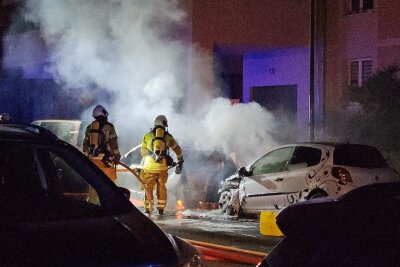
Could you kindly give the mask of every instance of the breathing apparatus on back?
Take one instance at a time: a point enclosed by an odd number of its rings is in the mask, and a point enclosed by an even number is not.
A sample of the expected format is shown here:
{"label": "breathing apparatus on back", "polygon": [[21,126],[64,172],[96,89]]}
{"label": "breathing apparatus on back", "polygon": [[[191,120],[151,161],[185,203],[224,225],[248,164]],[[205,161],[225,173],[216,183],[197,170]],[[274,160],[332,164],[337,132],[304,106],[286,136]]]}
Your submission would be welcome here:
{"label": "breathing apparatus on back", "polygon": [[165,136],[167,132],[166,128],[168,127],[168,123],[167,118],[163,115],[158,115],[154,120],[154,126],[155,126],[152,130],[154,137],[152,141],[152,150],[155,162],[160,162],[164,157],[167,161],[167,165],[169,165],[169,163],[172,159],[169,157],[168,152],[168,148],[166,144]]}
{"label": "breathing apparatus on back", "polygon": [[165,154],[166,150],[166,143],[164,138],[165,132],[164,128],[160,126],[158,126],[153,129],[153,131],[154,137],[152,143],[152,150],[154,154],[155,160],[155,162],[159,162],[162,159]]}
{"label": "breathing apparatus on back", "polygon": [[108,113],[106,109],[101,105],[97,105],[93,110],[92,115],[95,121],[91,123],[90,127],[89,144],[90,142],[89,149],[89,154],[95,157],[102,155],[102,160],[103,164],[107,167],[111,167],[111,154],[107,147],[109,142],[108,138],[102,130],[104,126],[108,120]]}

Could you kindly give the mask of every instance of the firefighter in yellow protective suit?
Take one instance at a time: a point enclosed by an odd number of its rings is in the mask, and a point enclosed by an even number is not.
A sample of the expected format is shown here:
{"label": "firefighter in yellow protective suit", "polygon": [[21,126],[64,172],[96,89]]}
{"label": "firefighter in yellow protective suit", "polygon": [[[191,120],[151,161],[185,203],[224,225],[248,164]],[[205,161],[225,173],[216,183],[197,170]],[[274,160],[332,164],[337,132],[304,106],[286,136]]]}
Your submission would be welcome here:
{"label": "firefighter in yellow protective suit", "polygon": [[168,167],[173,165],[172,159],[167,152],[170,147],[175,153],[177,157],[178,163],[174,172],[178,174],[182,173],[183,156],[181,148],[171,134],[167,131],[168,123],[167,118],[163,115],[158,115],[154,121],[154,128],[144,135],[141,149],[143,169],[139,175],[145,184],[147,192],[151,192],[149,198],[145,195],[144,201],[146,213],[150,213],[150,209],[153,205],[153,194],[154,186],[156,186],[157,194],[157,208],[160,215],[162,215],[166,206],[167,200],[167,193],[166,184],[168,177]]}
{"label": "firefighter in yellow protective suit", "polygon": [[87,126],[85,133],[85,137],[83,141],[83,150],[84,154],[110,178],[114,183],[117,178],[116,169],[116,164],[121,158],[118,145],[117,136],[114,126],[107,121],[108,117],[108,113],[104,107],[98,104],[93,110],[93,116],[95,119],[91,124]]}

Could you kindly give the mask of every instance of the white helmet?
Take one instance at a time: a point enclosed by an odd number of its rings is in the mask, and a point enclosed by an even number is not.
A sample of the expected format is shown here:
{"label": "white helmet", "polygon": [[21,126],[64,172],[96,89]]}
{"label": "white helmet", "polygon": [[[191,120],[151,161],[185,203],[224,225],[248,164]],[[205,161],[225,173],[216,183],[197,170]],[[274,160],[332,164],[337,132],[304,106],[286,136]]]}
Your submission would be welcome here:
{"label": "white helmet", "polygon": [[168,127],[168,122],[167,118],[163,115],[158,115],[154,120],[154,126],[157,126]]}
{"label": "white helmet", "polygon": [[11,118],[11,116],[7,113],[2,113],[0,116],[0,122],[10,122]]}
{"label": "white helmet", "polygon": [[92,116],[95,118],[99,116],[107,117],[108,115],[108,113],[106,109],[101,105],[97,105],[93,110]]}

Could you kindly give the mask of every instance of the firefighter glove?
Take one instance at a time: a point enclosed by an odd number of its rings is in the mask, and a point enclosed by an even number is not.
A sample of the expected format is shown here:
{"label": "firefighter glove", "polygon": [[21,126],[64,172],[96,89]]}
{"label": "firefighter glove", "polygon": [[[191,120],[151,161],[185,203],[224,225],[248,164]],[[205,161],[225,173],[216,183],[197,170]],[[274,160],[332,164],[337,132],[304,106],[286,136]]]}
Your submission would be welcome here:
{"label": "firefighter glove", "polygon": [[183,163],[179,163],[176,167],[175,169],[175,173],[177,174],[181,174],[183,166]]}
{"label": "firefighter glove", "polygon": [[121,156],[118,154],[117,154],[113,156],[113,160],[114,164],[116,164],[117,165],[120,160]]}

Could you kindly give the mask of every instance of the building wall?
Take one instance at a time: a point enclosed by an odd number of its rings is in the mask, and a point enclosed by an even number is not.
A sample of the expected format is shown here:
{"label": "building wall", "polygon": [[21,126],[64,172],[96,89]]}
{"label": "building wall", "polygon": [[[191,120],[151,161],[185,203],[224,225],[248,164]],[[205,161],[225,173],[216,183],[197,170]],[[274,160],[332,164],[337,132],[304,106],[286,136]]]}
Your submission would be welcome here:
{"label": "building wall", "polygon": [[378,26],[378,58],[377,63],[379,67],[380,67],[395,63],[400,63],[400,2],[392,0],[380,0],[378,3],[378,10],[377,14]]}
{"label": "building wall", "polygon": [[308,1],[288,0],[232,0],[226,1],[208,0],[206,1],[193,1],[192,21],[193,25],[192,38],[194,43],[198,44],[202,47],[211,51],[215,43],[224,43],[242,45],[266,46],[273,47],[295,47],[307,45],[309,41],[308,33],[309,27],[309,18],[310,14]]}
{"label": "building wall", "polygon": [[326,77],[324,90],[326,94],[325,100],[327,113],[326,120],[328,127],[334,127],[337,114],[344,108],[342,98],[345,97],[349,84],[349,61],[355,59],[361,59],[368,58],[372,59],[372,68],[373,72],[386,66],[400,61],[400,18],[398,15],[400,12],[400,1],[386,0],[375,0],[373,9],[365,12],[355,13],[350,13],[346,12],[346,7],[350,2],[350,0],[327,0],[327,20],[326,43]]}
{"label": "building wall", "polygon": [[[309,43],[309,19],[310,13],[308,1],[288,0],[232,0],[226,1],[208,0],[206,1],[188,1],[192,4],[185,7],[191,10],[187,13],[191,16],[192,28],[192,41],[195,45],[211,55],[217,50],[223,47],[224,49],[231,50],[235,57],[248,51],[269,48],[294,47],[303,47]],[[214,57],[214,66],[209,66],[208,70],[202,67],[202,79],[210,82],[209,86],[217,86],[219,81],[214,78],[214,67],[219,64],[218,59]],[[225,55],[231,53],[225,51]]]}
{"label": "building wall", "polygon": [[308,104],[309,90],[309,50],[307,46],[306,48],[278,49],[272,49],[258,52],[248,53],[244,55],[243,68],[243,102],[249,102],[250,98],[250,88],[257,86],[270,86],[293,85],[297,85],[297,139],[303,141],[307,141],[309,132],[308,125],[308,120],[309,108]]}
{"label": "building wall", "polygon": [[[245,55],[243,63],[243,100],[248,102],[249,80],[258,79],[267,85],[290,84],[293,80],[292,71],[280,71],[284,64],[292,64],[296,58],[302,62],[297,64],[301,67],[299,77],[302,95],[298,99],[298,110],[303,113],[308,102],[308,94],[305,83],[310,72],[305,63],[309,41],[310,0],[231,0],[227,1],[209,0],[187,0],[182,3],[188,14],[187,22],[191,25],[188,40],[212,55],[216,47],[226,47],[230,45],[242,48],[241,53]],[[316,0],[320,3],[326,3],[326,29],[324,39],[325,54],[316,61],[319,66],[317,79],[324,78],[318,85],[317,92],[321,93],[322,107],[318,105],[318,113],[324,113],[324,123],[328,126],[335,126],[335,115],[343,108],[341,100],[347,89],[349,77],[349,59],[372,58],[374,71],[395,62],[400,62],[400,0],[374,0],[374,10],[357,14],[349,14],[344,11],[350,0]],[[4,39],[5,49],[1,67],[8,68],[27,66],[22,71],[24,78],[47,78],[46,69],[46,51],[40,38],[33,31],[23,33]],[[212,65],[207,71],[202,68],[202,80],[209,80],[211,86],[215,84]],[[268,75],[260,79],[257,75],[265,74],[266,68],[273,63],[277,66],[274,78]],[[22,52],[16,57],[10,58],[8,49],[15,49]],[[271,51],[280,51],[280,56],[270,56]],[[195,65],[196,61],[189,56],[189,64]],[[4,31],[4,23],[10,23],[3,19],[0,23]],[[290,59],[285,55],[291,53],[296,56]],[[301,128],[306,122],[302,119],[299,123]],[[253,56],[262,50],[260,58]],[[193,67],[193,76],[198,68]],[[3,0],[3,5],[7,2],[16,2]],[[251,67],[250,62],[257,65]]]}
{"label": "building wall", "polygon": [[[231,46],[231,53],[236,55],[243,54],[243,102],[249,102],[249,91],[251,86],[273,86],[293,84],[298,84],[298,127],[299,139],[304,140],[304,135],[308,134],[309,65],[310,19],[310,6],[309,1],[288,0],[234,0],[226,1],[209,0],[205,1],[192,1],[191,9],[192,23],[192,42],[211,54],[223,46],[227,55]],[[208,73],[210,81],[216,84],[212,67],[211,65]],[[269,75],[268,70],[273,65],[276,70],[275,75]],[[297,58],[301,62],[296,62]]]}
{"label": "building wall", "polygon": [[34,30],[16,34],[7,35],[3,38],[4,52],[2,69],[7,69],[22,68],[23,74],[23,78],[28,79],[33,79],[37,78],[42,79],[52,79],[52,76],[46,71],[46,67],[48,60],[48,53],[45,44],[38,31]]}
{"label": "building wall", "polygon": [[[343,45],[340,39],[342,36],[339,26],[341,15],[339,1],[333,0],[335,1],[327,1],[327,9],[325,41],[326,45],[325,56],[325,78],[324,91],[325,113],[327,117],[331,117],[339,105],[339,103],[343,81],[343,51]],[[326,124],[330,122],[325,121]]]}

